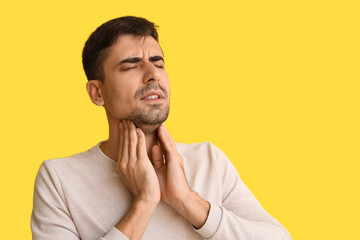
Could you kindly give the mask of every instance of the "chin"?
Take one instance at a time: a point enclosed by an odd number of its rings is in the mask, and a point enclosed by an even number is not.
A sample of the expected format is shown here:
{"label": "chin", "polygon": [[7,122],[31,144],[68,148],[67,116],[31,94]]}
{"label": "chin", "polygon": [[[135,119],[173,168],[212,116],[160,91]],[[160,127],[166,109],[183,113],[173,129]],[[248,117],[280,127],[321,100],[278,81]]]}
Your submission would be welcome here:
{"label": "chin", "polygon": [[159,127],[161,124],[167,120],[169,113],[169,108],[168,106],[164,109],[153,109],[155,110],[145,112],[138,109],[130,116],[127,119],[133,122],[137,128],[140,128],[146,134],[151,134],[155,132]]}
{"label": "chin", "polygon": [[161,123],[157,124],[146,124],[138,126],[135,126],[141,129],[144,133],[145,134],[151,134],[153,133],[160,127]]}
{"label": "chin", "polygon": [[169,113],[169,106],[167,105],[166,107],[153,109],[149,111],[143,111],[142,109],[138,108],[135,109],[132,114],[131,114],[125,119],[132,121],[135,125],[138,128],[142,129],[142,131],[146,134],[151,134],[155,132],[163,122],[165,122],[168,117]]}

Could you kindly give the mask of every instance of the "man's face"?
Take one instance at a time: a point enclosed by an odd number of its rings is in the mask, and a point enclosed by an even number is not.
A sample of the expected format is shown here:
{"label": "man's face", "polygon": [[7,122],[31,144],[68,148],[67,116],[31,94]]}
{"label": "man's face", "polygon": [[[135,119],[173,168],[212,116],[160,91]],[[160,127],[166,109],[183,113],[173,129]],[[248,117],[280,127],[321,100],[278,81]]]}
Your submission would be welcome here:
{"label": "man's face", "polygon": [[131,35],[124,35],[119,37],[117,42],[110,48],[108,56],[104,62],[104,83],[101,84],[101,89],[103,96],[105,108],[109,118],[116,120],[127,119],[132,121],[145,132],[151,132],[157,128],[160,124],[166,120],[169,113],[169,92],[170,88],[169,79],[164,67],[163,53],[157,41],[150,36],[142,38]]}

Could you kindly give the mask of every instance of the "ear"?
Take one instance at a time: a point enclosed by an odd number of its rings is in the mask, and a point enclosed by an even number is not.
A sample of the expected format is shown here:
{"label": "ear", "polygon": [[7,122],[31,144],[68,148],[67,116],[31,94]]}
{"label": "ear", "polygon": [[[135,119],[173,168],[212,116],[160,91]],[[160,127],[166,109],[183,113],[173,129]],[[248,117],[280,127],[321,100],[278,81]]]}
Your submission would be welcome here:
{"label": "ear", "polygon": [[101,90],[101,82],[98,80],[91,80],[87,82],[86,87],[87,91],[92,102],[98,106],[102,106],[104,105],[104,101],[103,96]]}

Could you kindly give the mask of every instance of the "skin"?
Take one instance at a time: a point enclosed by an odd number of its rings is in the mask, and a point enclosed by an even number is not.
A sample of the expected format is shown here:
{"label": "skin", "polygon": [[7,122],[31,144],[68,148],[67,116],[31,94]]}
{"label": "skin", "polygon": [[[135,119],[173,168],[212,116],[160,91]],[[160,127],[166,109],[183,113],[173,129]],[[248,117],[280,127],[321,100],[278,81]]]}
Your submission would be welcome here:
{"label": "skin", "polygon": [[[170,85],[168,76],[165,70],[162,51],[157,41],[150,36],[142,38],[130,35],[122,35],[110,49],[108,57],[104,62],[104,81],[92,80],[87,83],[87,91],[93,103],[99,106],[104,106],[107,115],[109,126],[109,139],[100,148],[107,156],[117,162],[116,168],[120,175],[121,181],[134,196],[132,205],[116,226],[125,235],[130,239],[141,239],[150,219],[161,199],[186,219],[196,228],[200,228],[206,221],[210,207],[209,203],[203,199],[188,186],[184,171],[183,158],[179,153],[172,137],[162,122],[166,120],[168,114]],[[151,91],[155,91],[162,96],[157,100],[144,100],[144,96]],[[120,64],[125,59],[131,59],[132,63],[127,62]],[[145,113],[142,120],[138,114]],[[163,161],[163,155],[165,159],[165,165]]]}

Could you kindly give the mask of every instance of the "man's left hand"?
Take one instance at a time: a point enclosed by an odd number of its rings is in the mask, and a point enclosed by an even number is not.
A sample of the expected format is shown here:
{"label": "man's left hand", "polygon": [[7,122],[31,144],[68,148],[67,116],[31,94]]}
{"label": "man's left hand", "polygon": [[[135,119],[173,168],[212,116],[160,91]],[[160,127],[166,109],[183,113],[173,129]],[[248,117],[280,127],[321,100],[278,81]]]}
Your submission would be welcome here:
{"label": "man's left hand", "polygon": [[[161,193],[161,199],[189,221],[196,228],[200,228],[206,221],[210,207],[210,204],[199,196],[195,191],[191,190],[187,183],[184,168],[183,158],[178,151],[175,142],[163,123],[158,129],[158,136],[160,141],[160,145],[154,145],[152,149],[152,162],[159,181]],[[165,158],[165,164],[163,161],[163,155]]]}

